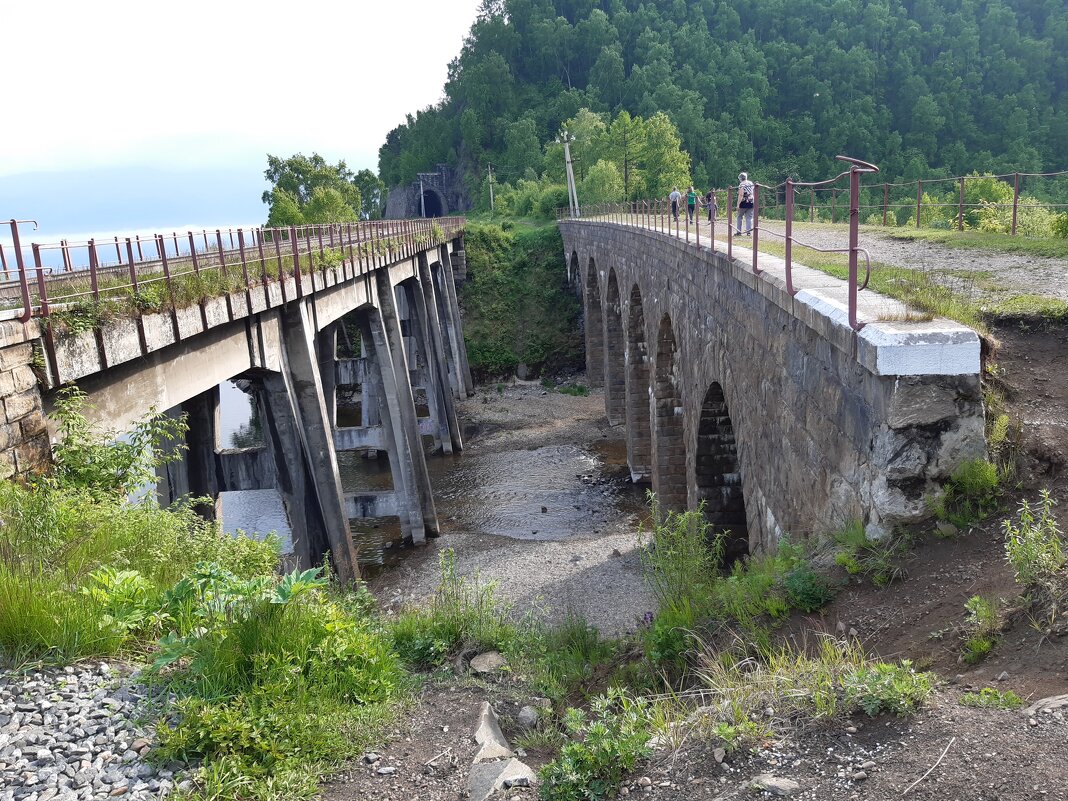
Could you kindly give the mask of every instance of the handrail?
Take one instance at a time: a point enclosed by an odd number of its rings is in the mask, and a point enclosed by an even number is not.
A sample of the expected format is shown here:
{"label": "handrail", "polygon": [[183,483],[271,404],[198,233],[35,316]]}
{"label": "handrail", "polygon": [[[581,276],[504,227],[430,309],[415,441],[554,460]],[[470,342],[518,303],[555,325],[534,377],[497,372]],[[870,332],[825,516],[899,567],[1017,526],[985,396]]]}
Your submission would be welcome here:
{"label": "handrail", "polygon": [[[785,279],[787,292],[794,297],[800,290],[794,285],[793,266],[793,244],[824,253],[847,253],[849,269],[848,282],[848,323],[855,332],[861,330],[866,324],[858,319],[858,293],[868,287],[871,276],[871,256],[866,249],[859,247],[860,174],[880,172],[875,164],[840,154],[836,159],[849,164],[849,169],[828,180],[812,182],[796,182],[791,179],[772,187],[754,181],[752,236],[752,272],[759,275],[763,271],[759,264],[761,189],[777,193],[780,187],[785,187],[786,225],[785,235],[769,229],[768,233],[785,239]],[[810,189],[833,186],[845,176],[849,176],[849,241],[847,247],[835,248],[815,247],[793,237],[795,191],[799,186]],[[649,229],[693,244],[700,250],[700,198],[697,207],[697,222],[695,234],[691,239],[689,214],[683,231],[678,218],[674,218],[675,226],[673,231],[671,225],[674,214],[669,214],[667,203],[662,197],[634,202],[587,205],[584,212],[573,216],[572,209],[557,208],[557,219],[586,219]],[[738,187],[728,186],[726,190],[727,233],[726,254],[729,261],[734,259],[733,247],[737,220],[732,220],[734,193]],[[865,277],[860,282],[858,265],[860,253],[865,259]],[[715,250],[715,222],[713,220],[709,246]]]}

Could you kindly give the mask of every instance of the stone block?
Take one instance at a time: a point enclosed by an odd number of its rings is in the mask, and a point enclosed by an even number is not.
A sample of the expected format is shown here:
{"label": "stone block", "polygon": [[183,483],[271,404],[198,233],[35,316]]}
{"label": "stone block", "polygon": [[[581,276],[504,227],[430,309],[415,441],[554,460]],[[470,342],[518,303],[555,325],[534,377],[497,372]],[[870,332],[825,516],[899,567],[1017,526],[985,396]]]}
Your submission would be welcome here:
{"label": "stone block", "polygon": [[18,423],[22,440],[28,440],[46,431],[46,421],[42,411],[34,410],[24,417]]}
{"label": "stone block", "polygon": [[33,355],[32,343],[26,342],[24,343],[0,348],[0,371],[4,371],[11,370],[17,366],[29,364],[32,361]]}
{"label": "stone block", "polygon": [[7,396],[4,400],[5,415],[7,422],[14,422],[36,410],[40,410],[41,404],[39,393],[32,391],[25,391],[20,393]]}
{"label": "stone block", "polygon": [[19,475],[27,475],[41,472],[47,466],[51,459],[51,448],[47,434],[42,434],[20,444],[14,449],[16,466],[16,470]]}
{"label": "stone block", "polygon": [[0,450],[0,480],[6,480],[12,477],[16,473],[15,455],[13,450]]}
{"label": "stone block", "polygon": [[36,388],[37,384],[37,378],[31,367],[27,364],[23,364],[15,367],[11,372],[14,392],[18,393],[27,391]]}
{"label": "stone block", "polygon": [[5,397],[13,393],[14,391],[14,380],[11,371],[7,371],[3,372],[0,372],[0,398]]}
{"label": "stone block", "polygon": [[956,392],[952,389],[922,378],[902,377],[895,382],[887,410],[887,425],[896,429],[933,424],[952,417],[957,414]]}

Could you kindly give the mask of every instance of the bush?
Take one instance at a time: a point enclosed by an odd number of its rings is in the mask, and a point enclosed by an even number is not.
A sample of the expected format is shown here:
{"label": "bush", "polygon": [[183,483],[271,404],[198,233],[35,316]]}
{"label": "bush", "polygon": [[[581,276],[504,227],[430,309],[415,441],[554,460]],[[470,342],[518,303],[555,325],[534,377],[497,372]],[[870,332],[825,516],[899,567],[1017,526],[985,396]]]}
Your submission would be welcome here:
{"label": "bush", "polygon": [[1034,509],[1027,500],[1021,502],[1018,515],[1019,524],[1007,519],[1002,522],[1007,558],[1015,573],[1017,582],[1028,588],[1041,588],[1054,599],[1060,596],[1065,580],[1065,569],[1068,558],[1060,530],[1052,511],[1054,502],[1048,490],[1042,490],[1040,503]]}
{"label": "bush", "polygon": [[871,716],[886,712],[902,716],[910,713],[920,706],[933,690],[934,678],[930,673],[914,671],[910,660],[903,660],[900,665],[881,663],[861,666],[846,675],[844,682],[847,701],[858,706]]}
{"label": "bush", "polygon": [[960,527],[965,527],[982,519],[996,507],[1001,477],[997,465],[984,459],[973,459],[965,462],[956,468],[950,477],[941,497],[932,502],[933,510],[938,517]]}
{"label": "bush", "polygon": [[1001,624],[997,601],[978,595],[970,598],[965,605],[967,616],[965,624],[965,636],[962,657],[966,663],[973,664],[978,663],[992,650],[996,637],[1000,630]]}
{"label": "bush", "polygon": [[851,522],[842,529],[835,533],[837,548],[835,555],[835,563],[846,570],[851,575],[861,575],[870,577],[876,586],[886,586],[905,575],[905,570],[896,562],[904,550],[904,541],[875,541],[868,538],[863,524],[856,520]]}
{"label": "bush", "polygon": [[519,638],[518,631],[508,618],[508,609],[496,601],[493,583],[481,584],[477,575],[473,581],[457,575],[454,552],[449,548],[439,555],[441,578],[437,592],[429,605],[423,608],[404,610],[389,626],[395,648],[404,662],[417,667],[431,667],[440,664],[461,645],[489,648],[509,649],[515,646]]}
{"label": "bush", "polygon": [[648,745],[651,735],[648,703],[642,699],[632,699],[619,689],[610,689],[605,696],[593,700],[590,715],[579,709],[568,709],[564,719],[565,726],[572,739],[561,750],[559,757],[540,770],[541,785],[538,796],[545,801],[596,801],[615,796],[625,774],[634,769],[640,759],[647,758],[651,753]]}
{"label": "bush", "polygon": [[968,692],[963,695],[959,702],[963,706],[986,708],[994,708],[1006,710],[1012,710],[1019,709],[1024,703],[1020,697],[1012,691],[999,691],[993,688],[988,687],[982,688],[979,693]]}
{"label": "bush", "polygon": [[1062,212],[1055,217],[1051,224],[1051,234],[1056,237],[1063,238],[1068,238],[1068,212]]}

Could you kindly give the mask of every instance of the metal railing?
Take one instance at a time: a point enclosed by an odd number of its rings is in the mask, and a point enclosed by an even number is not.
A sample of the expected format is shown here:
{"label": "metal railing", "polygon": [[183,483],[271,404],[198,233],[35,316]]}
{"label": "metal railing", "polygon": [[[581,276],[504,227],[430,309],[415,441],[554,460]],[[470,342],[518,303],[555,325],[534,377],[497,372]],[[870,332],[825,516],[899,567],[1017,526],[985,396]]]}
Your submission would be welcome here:
{"label": "metal railing", "polygon": [[31,220],[9,220],[13,255],[4,259],[4,280],[0,282],[0,306],[16,321],[41,320],[47,357],[55,366],[54,325],[82,312],[90,321],[90,327],[108,316],[135,317],[143,339],[142,316],[149,313],[170,313],[176,341],[182,339],[178,311],[199,305],[203,328],[208,326],[206,303],[213,298],[226,296],[228,320],[236,319],[230,296],[244,292],[248,314],[254,310],[253,292],[262,292],[265,305],[271,306],[272,286],[283,303],[325,288],[329,272],[335,282],[361,276],[391,263],[413,257],[419,252],[448,242],[462,233],[466,222],[463,218],[445,217],[432,219],[388,220],[272,228],[260,227],[126,237],[100,241],[21,244],[21,226],[38,224]]}
{"label": "metal railing", "polygon": [[[793,266],[793,248],[795,244],[821,253],[848,253],[848,318],[850,327],[859,331],[865,324],[858,319],[858,293],[866,289],[871,275],[871,259],[867,250],[859,247],[860,179],[861,174],[879,172],[878,166],[847,156],[836,156],[838,160],[850,164],[849,169],[828,180],[817,182],[797,182],[790,179],[773,187],[754,182],[751,237],[751,268],[754,275],[762,272],[759,261],[759,239],[761,232],[784,239],[785,245],[785,278],[787,290],[793,297],[799,290],[794,281]],[[849,224],[848,245],[840,248],[822,248],[800,241],[793,235],[795,198],[798,187],[815,190],[831,187],[848,176]],[[665,198],[583,206],[583,214],[576,218],[633,226],[656,231],[693,243],[696,248],[701,248],[700,205],[695,208],[694,237],[690,235],[691,218],[681,201],[676,210]],[[785,234],[761,227],[761,190],[778,193],[781,188],[785,193]],[[731,185],[726,191],[726,254],[729,260],[734,258],[734,238],[741,233],[731,215],[737,212],[732,203],[738,188]],[[712,218],[708,247],[716,249],[716,219]],[[558,208],[557,220],[571,219],[569,209]],[[865,260],[865,274],[861,282],[858,265],[861,253]],[[685,225],[680,220],[684,215]]]}

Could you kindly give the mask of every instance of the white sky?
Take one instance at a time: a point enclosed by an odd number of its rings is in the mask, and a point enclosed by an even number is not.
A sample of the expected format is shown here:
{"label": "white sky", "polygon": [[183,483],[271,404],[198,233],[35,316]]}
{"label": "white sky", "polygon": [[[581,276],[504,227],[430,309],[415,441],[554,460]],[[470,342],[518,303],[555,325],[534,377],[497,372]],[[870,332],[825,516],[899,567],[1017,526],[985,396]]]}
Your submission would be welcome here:
{"label": "white sky", "polygon": [[320,153],[331,162],[343,157],[351,168],[377,168],[377,152],[387,133],[410,113],[440,100],[449,60],[457,56],[480,0],[299,0],[147,2],[64,0],[9,0],[0,15],[0,68],[4,77],[4,120],[0,129],[0,176],[42,170],[52,171],[130,165],[178,168],[266,165],[264,154]]}

